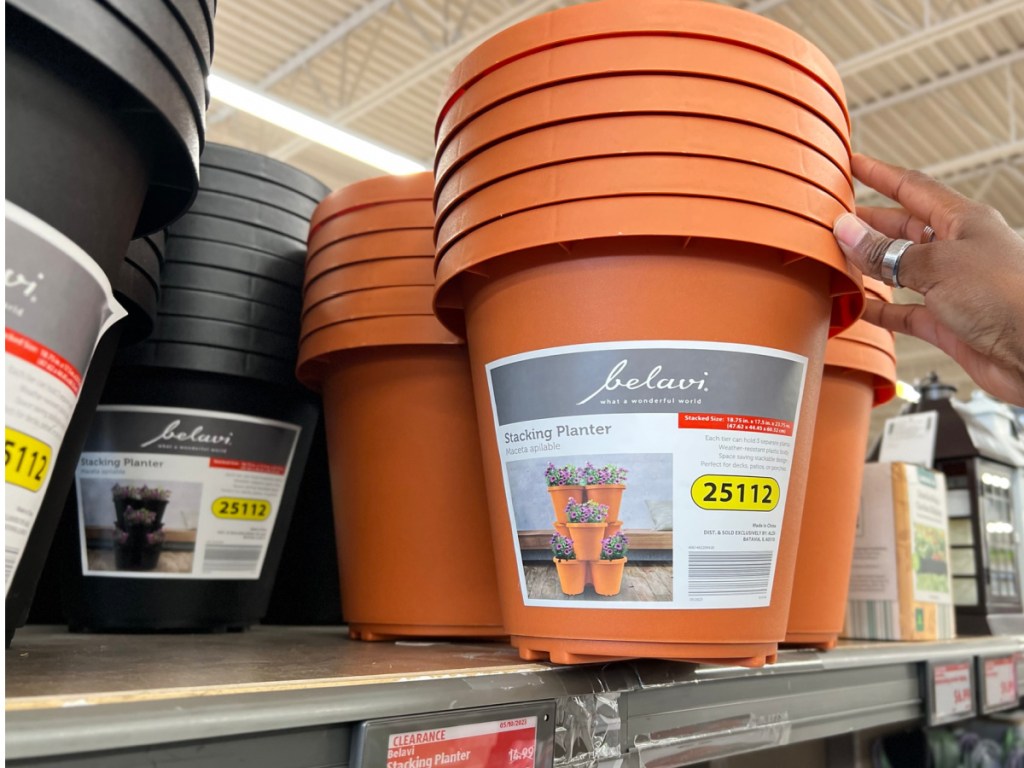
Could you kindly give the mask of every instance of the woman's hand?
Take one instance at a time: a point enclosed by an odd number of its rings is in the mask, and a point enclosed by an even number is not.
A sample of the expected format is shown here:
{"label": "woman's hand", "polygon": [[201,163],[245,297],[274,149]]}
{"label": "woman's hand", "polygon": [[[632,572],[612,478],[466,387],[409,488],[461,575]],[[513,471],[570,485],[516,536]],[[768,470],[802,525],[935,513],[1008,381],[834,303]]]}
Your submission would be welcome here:
{"label": "woman's hand", "polygon": [[954,358],[983,390],[1007,402],[1024,406],[1024,239],[1010,228],[1000,214],[991,207],[973,201],[920,172],[897,167],[857,153],[853,156],[852,173],[863,183],[900,204],[899,208],[857,207],[859,217],[844,213],[835,222],[834,233],[849,261],[866,274],[882,280],[882,258],[893,239],[906,239],[915,243],[905,250],[898,264],[898,283],[924,295],[924,304],[889,304],[869,299],[863,318],[881,327],[925,339]]}

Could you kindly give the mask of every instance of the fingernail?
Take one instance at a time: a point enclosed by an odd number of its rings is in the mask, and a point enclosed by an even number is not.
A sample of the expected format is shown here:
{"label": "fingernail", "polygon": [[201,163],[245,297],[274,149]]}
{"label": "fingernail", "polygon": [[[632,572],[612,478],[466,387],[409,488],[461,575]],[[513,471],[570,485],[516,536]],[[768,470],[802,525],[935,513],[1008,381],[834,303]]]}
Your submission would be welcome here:
{"label": "fingernail", "polygon": [[851,213],[844,213],[837,218],[833,225],[834,234],[838,241],[849,248],[854,249],[868,236],[871,230],[861,219]]}

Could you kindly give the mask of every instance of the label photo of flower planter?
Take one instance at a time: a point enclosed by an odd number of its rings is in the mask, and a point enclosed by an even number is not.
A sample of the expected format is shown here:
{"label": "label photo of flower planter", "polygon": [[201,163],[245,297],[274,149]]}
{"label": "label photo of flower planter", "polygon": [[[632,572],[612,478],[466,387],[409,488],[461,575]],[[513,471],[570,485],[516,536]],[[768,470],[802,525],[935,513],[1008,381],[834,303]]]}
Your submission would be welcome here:
{"label": "label photo of flower planter", "polygon": [[92,576],[148,577],[202,579],[258,579],[269,547],[274,523],[300,430],[296,425],[229,413],[149,406],[100,406],[76,472],[76,480],[83,573]]}
{"label": "label photo of flower planter", "polygon": [[109,281],[98,265],[75,243],[46,223],[12,203],[6,201],[5,340],[5,590],[9,588],[41,506],[51,478],[50,469],[59,452],[79,398],[80,389],[98,341],[109,328],[126,314],[113,295]]}
{"label": "label photo of flower planter", "polygon": [[691,609],[764,607],[770,602],[806,371],[807,358],[784,351],[746,345],[675,341],[639,341],[560,347],[512,356],[486,365],[488,382],[524,604],[529,606],[646,608]]}

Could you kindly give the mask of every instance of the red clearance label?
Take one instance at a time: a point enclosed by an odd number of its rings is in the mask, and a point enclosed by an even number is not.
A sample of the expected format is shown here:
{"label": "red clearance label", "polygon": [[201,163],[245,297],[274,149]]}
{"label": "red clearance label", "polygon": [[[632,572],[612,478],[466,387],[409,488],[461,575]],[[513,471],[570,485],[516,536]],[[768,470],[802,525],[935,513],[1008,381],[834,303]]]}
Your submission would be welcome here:
{"label": "red clearance label", "polygon": [[209,468],[237,470],[260,473],[280,475],[284,475],[286,471],[286,467],[282,465],[269,464],[267,463],[218,458],[209,458]]}
{"label": "red clearance label", "polygon": [[1016,672],[1016,659],[1014,655],[1008,657],[984,660],[985,692],[985,706],[990,708],[1015,705],[1018,700]]}
{"label": "red clearance label", "polygon": [[935,698],[935,715],[946,718],[958,715],[969,715],[974,713],[974,697],[969,663],[965,662],[938,664],[933,667]]}
{"label": "red clearance label", "polygon": [[528,717],[395,734],[389,736],[386,768],[534,768],[535,761],[537,717]]}
{"label": "red clearance label", "polygon": [[49,374],[68,387],[73,394],[77,395],[81,385],[82,377],[80,372],[68,361],[60,355],[47,347],[10,328],[5,328],[5,353],[23,360]]}
{"label": "red clearance label", "polygon": [[768,418],[729,414],[691,413],[678,413],[678,428],[685,429],[726,430],[771,434],[786,436],[792,436],[794,425],[792,421]]}

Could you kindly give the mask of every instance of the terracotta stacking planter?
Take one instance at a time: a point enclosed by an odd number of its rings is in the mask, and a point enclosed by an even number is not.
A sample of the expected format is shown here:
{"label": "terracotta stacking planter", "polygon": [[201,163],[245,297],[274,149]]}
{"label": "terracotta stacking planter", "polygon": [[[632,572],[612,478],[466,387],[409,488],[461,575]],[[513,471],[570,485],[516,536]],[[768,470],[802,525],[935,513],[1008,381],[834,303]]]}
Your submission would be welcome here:
{"label": "terracotta stacking planter", "polygon": [[421,222],[430,220],[432,212],[430,199],[379,204],[353,211],[343,216],[338,216],[330,219],[311,231],[308,241],[308,254],[307,261],[312,260],[325,246],[351,238],[376,232],[386,232],[396,230],[422,228]]}
{"label": "terracotta stacking planter", "polygon": [[[705,3],[610,0],[563,9],[504,31],[472,52],[450,78],[438,124],[435,184],[437,250],[435,310],[447,327],[468,339],[505,626],[523,658],[573,663],[640,656],[758,666],[773,658],[786,635],[807,473],[827,339],[851,327],[865,301],[859,276],[851,273],[830,232],[835,216],[850,207],[848,121],[838,77],[821,53],[793,33],[754,15]],[[527,532],[551,524],[546,508],[559,502],[546,489],[546,467],[629,466],[628,492],[615,499],[615,488],[594,488],[618,506],[617,528],[654,530],[649,505],[671,508],[674,531],[651,559],[627,558],[624,540],[607,563],[598,557],[615,546],[605,519],[597,552],[578,523],[563,523],[595,589],[568,595],[558,561],[540,564],[524,550]],[[775,146],[783,147],[781,169],[769,161]],[[697,126],[692,146],[681,127]],[[579,134],[579,153],[569,145],[573,129]],[[610,139],[615,124],[629,136]]]}
{"label": "terracotta stacking planter", "polygon": [[442,185],[457,165],[487,147],[525,131],[582,119],[639,114],[688,115],[750,123],[800,141],[824,155],[846,174],[849,167],[849,148],[830,125],[816,115],[781,96],[740,84],[703,78],[662,75],[630,75],[598,78],[567,83],[527,93],[491,108],[456,132],[435,158],[435,185]]}
{"label": "terracotta stacking planter", "polygon": [[433,285],[433,256],[413,256],[375,261],[362,262],[336,268],[322,273],[307,284],[303,302],[304,314],[326,299],[357,291],[390,287],[424,286]]}
{"label": "terracotta stacking planter", "polygon": [[366,318],[424,315],[424,307],[429,308],[433,291],[432,285],[421,286],[400,286],[351,292],[320,302],[303,316],[300,339],[320,328],[337,323]]}
{"label": "terracotta stacking planter", "polygon": [[[872,407],[891,401],[895,394],[896,364],[893,334],[862,321],[828,342],[810,468],[786,643],[823,648],[833,648],[842,629],[846,605]],[[891,291],[878,281],[866,286],[872,298],[891,301]]]}
{"label": "terracotta stacking planter", "polygon": [[434,248],[432,228],[416,228],[372,233],[347,239],[325,247],[309,260],[305,272],[305,286],[319,275],[336,268],[369,261],[395,258],[406,258],[432,253]]}
{"label": "terracotta stacking planter", "polygon": [[367,640],[407,637],[489,637],[504,636],[484,490],[475,411],[465,406],[473,398],[467,351],[461,340],[443,327],[432,313],[433,253],[430,173],[409,177],[391,177],[361,182],[329,195],[315,212],[310,235],[297,377],[305,384],[323,393],[343,610],[352,637]]}
{"label": "terracotta stacking planter", "polygon": [[482,43],[461,61],[450,76],[443,94],[444,101],[437,122],[441,123],[451,108],[473,86],[487,76],[534,52],[574,42],[609,36],[672,34],[717,40],[755,50],[785,61],[821,84],[838,102],[849,120],[841,79],[828,58],[793,30],[763,17],[721,5],[711,5],[693,0],[666,0],[648,1],[641,10],[626,0],[590,3],[585,9],[543,14],[509,28]]}
{"label": "terracotta stacking planter", "polygon": [[835,197],[848,210],[853,210],[853,189],[847,176],[822,154],[795,139],[753,126],[731,121],[672,115],[640,115],[607,117],[561,124],[517,135],[481,152],[461,165],[439,189],[436,201],[437,217],[442,218],[457,204],[480,189],[509,176],[538,168],[581,159],[641,155],[679,155],[717,158],[747,162],[784,172],[810,183]]}
{"label": "terracotta stacking planter", "polygon": [[442,151],[449,137],[489,108],[529,91],[575,80],[634,74],[661,74],[703,77],[734,82],[774,93],[796,102],[825,120],[849,147],[849,125],[839,103],[822,85],[784,61],[741,46],[709,39],[645,35],[596,38],[542,50],[512,61],[482,79],[455,101],[439,123],[437,131],[437,147]]}
{"label": "terracotta stacking planter", "polygon": [[707,158],[641,155],[581,160],[533,170],[506,178],[480,190],[442,219],[439,215],[436,248],[440,259],[455,240],[490,222],[533,208],[577,200],[630,195],[676,195],[739,201],[775,208],[801,216],[823,227],[829,227],[845,209],[835,198],[816,187],[779,171],[743,163]]}

